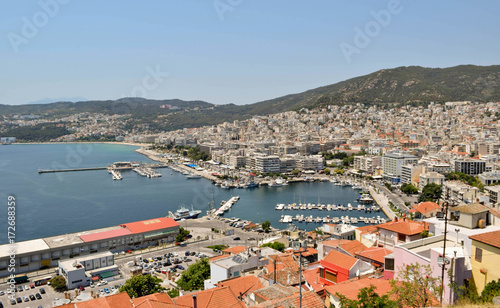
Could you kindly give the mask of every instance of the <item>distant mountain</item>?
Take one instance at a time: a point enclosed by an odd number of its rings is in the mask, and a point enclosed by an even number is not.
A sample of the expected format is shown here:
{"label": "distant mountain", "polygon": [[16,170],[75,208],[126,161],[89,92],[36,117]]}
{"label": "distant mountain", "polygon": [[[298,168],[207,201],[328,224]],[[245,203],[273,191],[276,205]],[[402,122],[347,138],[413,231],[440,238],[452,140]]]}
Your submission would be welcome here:
{"label": "distant mountain", "polygon": [[53,98],[46,98],[35,101],[30,102],[26,103],[29,105],[36,104],[47,104],[57,102],[72,102],[87,101],[87,99],[82,97],[73,97],[69,98],[65,97],[60,97],[62,98],[51,99]]}
{"label": "distant mountain", "polygon": [[[219,124],[224,122],[243,119],[256,115],[269,114],[304,108],[312,108],[335,104],[345,104],[358,103],[383,105],[392,103],[405,104],[469,100],[474,101],[500,101],[500,65],[488,66],[463,65],[447,68],[427,68],[415,66],[386,69],[330,85],[248,105],[215,105],[202,101],[184,101],[176,99],[166,100],[152,100],[140,98],[125,98],[117,100],[98,101],[62,102],[47,104],[23,105],[18,106],[0,105],[0,115],[19,114],[41,114],[57,116],[84,112],[112,114],[131,114],[139,123],[146,124],[158,119],[159,115],[168,115],[155,126],[159,130],[170,130]],[[176,108],[160,108],[161,105],[170,105]],[[176,116],[167,116],[174,113]]]}
{"label": "distant mountain", "polygon": [[426,68],[417,66],[401,67],[390,69],[385,69],[366,75],[354,78],[334,84],[310,90],[297,94],[289,95],[249,105],[250,111],[259,112],[274,112],[280,110],[296,110],[304,107],[311,108],[332,104],[347,103],[384,104],[390,103],[437,102],[470,100],[475,101],[500,101],[500,65],[487,66],[462,65],[448,68]]}

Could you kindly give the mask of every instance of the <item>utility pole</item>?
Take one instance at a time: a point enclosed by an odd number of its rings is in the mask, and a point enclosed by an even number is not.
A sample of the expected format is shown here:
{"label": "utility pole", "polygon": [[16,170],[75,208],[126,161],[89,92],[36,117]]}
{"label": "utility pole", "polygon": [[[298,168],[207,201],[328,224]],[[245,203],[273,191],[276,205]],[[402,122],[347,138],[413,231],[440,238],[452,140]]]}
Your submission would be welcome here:
{"label": "utility pole", "polygon": [[441,283],[442,289],[440,293],[440,300],[442,306],[444,291],[444,287],[445,289],[444,282],[445,271],[446,261],[446,250],[447,230],[447,225],[448,221],[447,214],[448,216],[449,198],[449,190],[447,190],[446,199],[444,203],[443,204],[445,220],[444,233],[444,241],[442,259],[443,257],[442,272]]}
{"label": "utility pole", "polygon": [[302,308],[302,263],[301,259],[302,257],[302,253],[306,251],[307,249],[302,250],[302,246],[305,245],[305,241],[299,248],[299,308]]}

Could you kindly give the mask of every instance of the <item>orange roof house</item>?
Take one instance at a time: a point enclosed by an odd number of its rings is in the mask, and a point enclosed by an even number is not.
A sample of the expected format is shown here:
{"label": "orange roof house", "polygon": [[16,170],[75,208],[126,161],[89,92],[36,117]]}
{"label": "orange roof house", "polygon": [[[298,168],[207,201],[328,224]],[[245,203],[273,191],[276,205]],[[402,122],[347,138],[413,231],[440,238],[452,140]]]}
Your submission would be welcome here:
{"label": "orange roof house", "polygon": [[379,245],[387,245],[387,248],[391,249],[396,245],[416,240],[422,238],[421,232],[427,229],[427,227],[424,223],[408,220],[405,218],[397,220],[397,218],[394,220],[383,224],[377,225],[379,231],[378,240]]}
{"label": "orange roof house", "polygon": [[389,280],[372,278],[364,278],[358,280],[348,281],[335,285],[326,286],[325,290],[327,294],[327,297],[325,302],[326,306],[340,307],[340,300],[337,296],[337,292],[347,298],[352,300],[356,300],[360,289],[366,288],[371,286],[375,286],[375,291],[378,295],[382,296],[388,294],[392,289]]}
{"label": "orange roof house", "polygon": [[217,284],[217,287],[228,287],[235,296],[243,299],[249,294],[256,290],[263,288],[265,286],[261,282],[257,276],[251,275],[246,276],[238,277],[222,281]]}
{"label": "orange roof house", "polygon": [[176,304],[188,306],[193,307],[194,295],[197,297],[195,298],[198,308],[218,308],[225,307],[229,308],[244,307],[248,307],[244,302],[240,300],[234,295],[229,286],[219,288],[215,288],[202,291],[174,298]]}
{"label": "orange roof house", "polygon": [[336,284],[356,277],[372,271],[372,268],[370,264],[364,261],[355,258],[347,254],[332,250],[331,250],[324,259],[320,261],[321,266],[320,269],[320,282],[326,285]]}

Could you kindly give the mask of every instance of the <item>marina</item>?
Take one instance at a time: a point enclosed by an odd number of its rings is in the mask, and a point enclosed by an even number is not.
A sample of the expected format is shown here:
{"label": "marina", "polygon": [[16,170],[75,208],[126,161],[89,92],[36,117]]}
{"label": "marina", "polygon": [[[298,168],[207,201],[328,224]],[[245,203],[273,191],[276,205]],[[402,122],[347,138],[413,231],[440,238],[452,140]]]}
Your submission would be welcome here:
{"label": "marina", "polygon": [[[82,169],[108,165],[114,161],[120,160],[124,162],[141,162],[145,165],[165,164],[152,161],[135,151],[137,147],[115,144],[89,144],[92,150],[90,155],[80,157],[77,163],[67,164],[68,147],[75,153],[80,145],[52,144],[42,145],[13,145],[3,148],[6,164],[0,166],[3,176],[0,183],[5,191],[14,192],[23,199],[19,204],[19,219],[23,220],[23,230],[16,235],[19,241],[104,227],[126,221],[141,220],[168,215],[168,211],[174,212],[182,205],[190,209],[192,204],[195,210],[201,210],[203,214],[209,209],[209,203],[213,199],[216,206],[223,200],[229,200],[236,195],[240,196],[239,201],[224,213],[223,217],[235,217],[257,223],[269,220],[274,228],[287,228],[287,223],[279,223],[283,214],[311,216],[335,218],[348,215],[351,220],[355,216],[359,221],[361,217],[368,218],[379,216],[386,218],[383,212],[366,212],[357,208],[361,205],[369,206],[356,201],[361,192],[349,186],[337,186],[331,181],[292,181],[288,178],[288,185],[273,187],[253,181],[241,186],[227,189],[213,184],[212,179],[187,180],[185,175],[174,170],[184,170],[189,174],[202,172],[184,165],[180,166],[172,164],[171,168],[152,168],[163,176],[147,181],[132,169],[119,170],[124,180],[111,180],[112,175],[107,172],[65,172],[47,173],[41,176],[35,171],[41,166],[49,166],[54,169]],[[290,221],[305,230],[313,230],[320,225],[316,223],[301,223],[294,219]],[[276,211],[275,206],[281,203],[286,205],[296,203],[299,209],[287,209]],[[42,221],[51,228],[36,228],[36,221]],[[88,208],[75,218],[74,211],[80,208]],[[0,227],[7,227],[6,222],[0,222]],[[352,204],[352,210],[348,212],[348,203]],[[66,216],[65,223],[60,223],[62,218]],[[318,203],[326,206],[317,207]],[[219,179],[213,175],[214,181]]]}

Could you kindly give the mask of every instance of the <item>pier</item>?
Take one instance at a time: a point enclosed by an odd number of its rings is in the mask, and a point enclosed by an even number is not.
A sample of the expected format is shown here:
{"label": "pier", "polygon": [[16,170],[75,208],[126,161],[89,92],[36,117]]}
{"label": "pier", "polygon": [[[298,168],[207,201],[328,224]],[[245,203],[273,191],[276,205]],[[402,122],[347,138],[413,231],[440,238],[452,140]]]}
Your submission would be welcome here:
{"label": "pier", "polygon": [[[103,170],[107,170],[108,168],[121,171],[124,170],[131,170],[135,167],[132,166],[128,167],[117,167],[115,168],[107,166],[105,167],[91,167],[83,168],[61,169],[38,169],[38,173],[42,174],[43,173],[67,172],[80,171],[86,171]],[[168,167],[168,165],[163,163],[160,163],[156,164],[141,164],[142,167],[149,168],[164,168]]]}
{"label": "pier", "polygon": [[86,171],[101,170],[105,170],[108,168],[106,167],[92,167],[90,168],[83,168],[65,169],[46,170],[39,169],[38,172],[38,173],[42,174],[43,173],[48,173],[63,172],[82,171]]}

